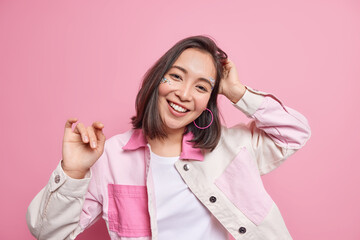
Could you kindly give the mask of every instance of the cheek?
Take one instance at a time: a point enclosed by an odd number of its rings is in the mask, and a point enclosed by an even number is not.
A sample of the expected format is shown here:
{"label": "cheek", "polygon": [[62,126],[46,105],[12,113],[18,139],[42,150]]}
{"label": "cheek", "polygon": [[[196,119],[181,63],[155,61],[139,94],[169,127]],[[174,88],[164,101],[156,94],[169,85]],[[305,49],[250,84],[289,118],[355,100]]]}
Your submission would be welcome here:
{"label": "cheek", "polygon": [[169,94],[170,92],[174,90],[174,86],[169,84],[170,83],[164,82],[166,83],[160,83],[159,87],[158,88],[159,96],[165,96]]}
{"label": "cheek", "polygon": [[167,91],[167,88],[163,82],[162,84],[160,84],[158,88],[158,92],[159,96],[165,96]]}
{"label": "cheek", "polygon": [[201,111],[201,112],[205,110],[208,104],[209,98],[210,100],[210,95],[208,96],[203,96],[196,99],[196,109],[197,111]]}
{"label": "cheek", "polygon": [[160,111],[161,112],[165,107],[165,103],[167,104],[166,98],[169,94],[172,91],[170,91],[168,86],[165,85],[167,84],[160,84],[158,88],[158,107]]}

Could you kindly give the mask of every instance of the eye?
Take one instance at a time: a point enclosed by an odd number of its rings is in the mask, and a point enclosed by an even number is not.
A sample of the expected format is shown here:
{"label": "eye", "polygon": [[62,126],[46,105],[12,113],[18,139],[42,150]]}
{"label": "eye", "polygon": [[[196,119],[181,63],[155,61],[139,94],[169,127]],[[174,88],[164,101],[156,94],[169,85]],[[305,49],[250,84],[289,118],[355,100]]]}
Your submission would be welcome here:
{"label": "eye", "polygon": [[208,89],[205,87],[201,85],[197,85],[199,86],[195,86],[202,92],[208,92]]}
{"label": "eye", "polygon": [[177,74],[168,74],[171,76],[176,80],[183,80],[180,78],[182,77]]}

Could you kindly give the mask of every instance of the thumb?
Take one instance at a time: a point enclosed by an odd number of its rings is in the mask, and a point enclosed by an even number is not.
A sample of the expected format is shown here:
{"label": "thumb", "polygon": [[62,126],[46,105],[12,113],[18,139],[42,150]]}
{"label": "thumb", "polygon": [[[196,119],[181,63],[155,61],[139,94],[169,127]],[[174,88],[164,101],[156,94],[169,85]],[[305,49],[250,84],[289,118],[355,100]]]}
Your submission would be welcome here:
{"label": "thumb", "polygon": [[73,132],[72,128],[72,124],[78,121],[78,119],[76,118],[71,118],[67,119],[67,120],[65,124],[65,127],[64,131],[65,133],[69,133]]}

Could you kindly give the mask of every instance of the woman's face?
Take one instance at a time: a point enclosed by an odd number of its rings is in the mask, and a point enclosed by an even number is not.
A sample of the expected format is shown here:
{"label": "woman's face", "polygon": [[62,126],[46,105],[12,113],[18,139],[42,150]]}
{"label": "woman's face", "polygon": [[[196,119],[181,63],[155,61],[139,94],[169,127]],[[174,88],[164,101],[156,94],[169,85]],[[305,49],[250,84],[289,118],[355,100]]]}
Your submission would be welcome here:
{"label": "woman's face", "polygon": [[176,61],[165,75],[166,80],[159,85],[159,110],[161,118],[165,125],[168,133],[175,130],[183,131],[186,126],[200,116],[207,106],[212,90],[212,83],[213,79],[216,79],[216,69],[211,55],[204,51],[195,48],[191,48],[183,51]]}

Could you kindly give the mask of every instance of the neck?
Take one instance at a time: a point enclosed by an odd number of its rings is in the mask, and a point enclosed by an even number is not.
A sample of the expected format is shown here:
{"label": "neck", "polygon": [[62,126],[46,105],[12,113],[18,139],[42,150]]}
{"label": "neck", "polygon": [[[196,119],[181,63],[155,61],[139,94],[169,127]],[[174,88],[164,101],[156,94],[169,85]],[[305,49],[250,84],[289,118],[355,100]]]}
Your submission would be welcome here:
{"label": "neck", "polygon": [[160,156],[168,157],[172,157],[179,156],[181,152],[182,141],[184,130],[185,129],[177,129],[175,130],[167,131],[167,137],[163,139],[161,138],[151,139],[147,137],[147,140],[151,147],[151,151],[156,154]]}

